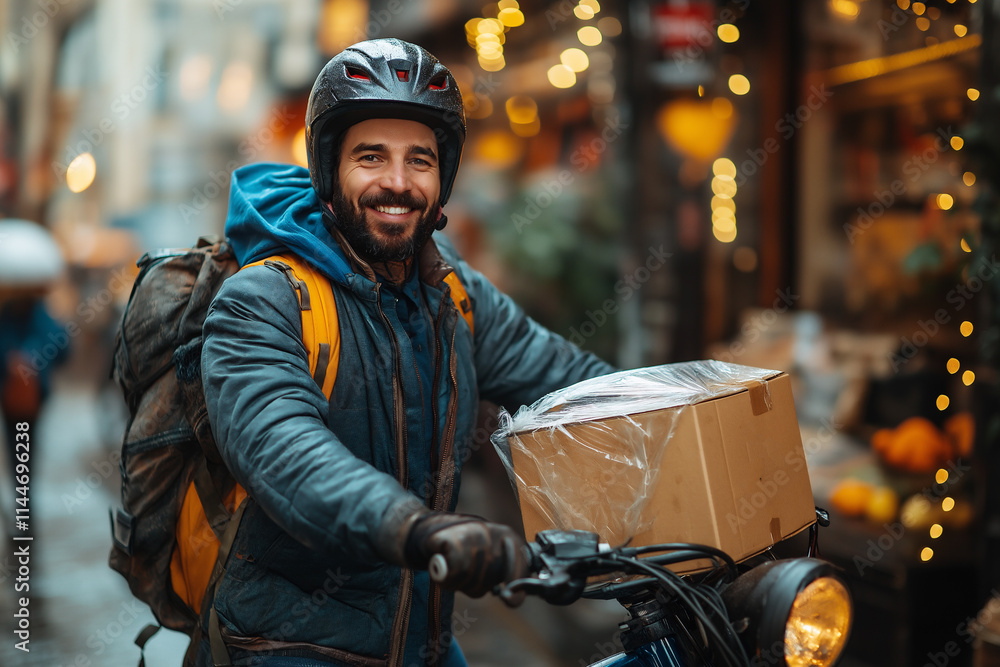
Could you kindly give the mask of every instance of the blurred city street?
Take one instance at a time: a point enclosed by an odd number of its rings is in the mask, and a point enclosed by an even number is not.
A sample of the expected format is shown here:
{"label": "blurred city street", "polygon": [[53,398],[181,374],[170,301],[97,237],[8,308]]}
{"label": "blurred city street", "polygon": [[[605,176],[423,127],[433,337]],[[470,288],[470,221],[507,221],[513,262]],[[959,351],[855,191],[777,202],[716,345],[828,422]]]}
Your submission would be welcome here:
{"label": "blurred city street", "polygon": [[[30,489],[31,525],[37,536],[31,544],[30,603],[31,634],[28,654],[14,648],[12,613],[15,592],[12,580],[18,568],[11,555],[11,544],[22,545],[5,537],[0,572],[0,614],[4,618],[0,650],[0,665],[32,667],[135,666],[141,655],[132,640],[146,624],[156,622],[146,606],[134,600],[124,579],[107,566],[110,543],[108,508],[119,501],[118,444],[106,438],[119,413],[112,401],[104,401],[87,387],[61,376],[38,424],[32,424],[32,481]],[[186,635],[162,629],[146,646],[146,667],[178,667],[188,644]],[[11,487],[3,485],[5,532],[9,532]]]}

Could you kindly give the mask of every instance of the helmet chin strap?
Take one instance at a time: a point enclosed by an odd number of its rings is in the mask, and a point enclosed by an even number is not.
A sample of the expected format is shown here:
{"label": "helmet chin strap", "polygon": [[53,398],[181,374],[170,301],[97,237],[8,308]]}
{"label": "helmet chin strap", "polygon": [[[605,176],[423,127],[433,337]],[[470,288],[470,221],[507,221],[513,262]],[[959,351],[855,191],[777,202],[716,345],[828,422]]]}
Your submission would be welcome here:
{"label": "helmet chin strap", "polygon": [[447,217],[443,211],[443,207],[439,207],[439,213],[438,218],[436,224],[436,229],[441,230],[445,227],[448,221]]}

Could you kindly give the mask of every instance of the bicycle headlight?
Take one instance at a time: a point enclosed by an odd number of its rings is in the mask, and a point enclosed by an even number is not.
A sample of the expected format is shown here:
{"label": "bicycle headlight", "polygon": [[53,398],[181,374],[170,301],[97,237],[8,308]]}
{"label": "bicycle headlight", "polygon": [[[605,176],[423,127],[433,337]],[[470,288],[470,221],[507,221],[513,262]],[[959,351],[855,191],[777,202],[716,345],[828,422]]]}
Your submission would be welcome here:
{"label": "bicycle headlight", "polygon": [[816,559],[803,558],[767,562],[741,575],[723,594],[730,618],[749,654],[756,657],[758,664],[785,667],[828,667],[835,664],[846,644],[853,614],[850,596],[845,583],[830,564]]}

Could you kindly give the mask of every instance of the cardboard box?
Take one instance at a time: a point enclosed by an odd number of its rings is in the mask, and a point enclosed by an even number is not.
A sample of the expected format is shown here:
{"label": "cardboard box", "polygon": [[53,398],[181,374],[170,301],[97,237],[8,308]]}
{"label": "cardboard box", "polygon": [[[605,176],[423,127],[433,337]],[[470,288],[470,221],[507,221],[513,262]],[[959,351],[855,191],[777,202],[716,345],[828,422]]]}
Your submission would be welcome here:
{"label": "cardboard box", "polygon": [[[744,381],[719,389],[711,399],[649,411],[512,433],[508,442],[525,531],[530,541],[538,531],[550,528],[591,530],[600,534],[602,540],[618,546],[631,538],[631,546],[670,542],[693,542],[721,548],[739,562],[810,526],[815,520],[814,503],[788,374],[760,372],[761,380]],[[708,565],[703,561],[674,569],[687,572]]]}

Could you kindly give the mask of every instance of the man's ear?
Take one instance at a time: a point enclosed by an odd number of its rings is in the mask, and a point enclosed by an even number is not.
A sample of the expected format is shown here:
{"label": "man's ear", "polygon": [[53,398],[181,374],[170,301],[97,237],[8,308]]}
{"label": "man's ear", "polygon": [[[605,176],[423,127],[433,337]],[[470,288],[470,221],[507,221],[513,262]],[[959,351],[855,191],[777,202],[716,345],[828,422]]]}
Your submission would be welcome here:
{"label": "man's ear", "polygon": [[443,207],[439,207],[439,211],[438,218],[436,224],[436,230],[442,230],[446,225],[448,220],[446,216],[443,211]]}

